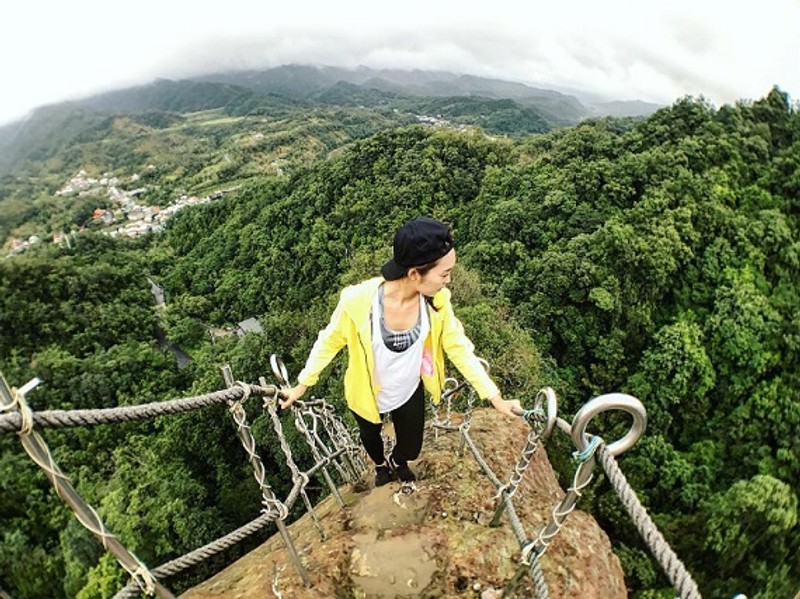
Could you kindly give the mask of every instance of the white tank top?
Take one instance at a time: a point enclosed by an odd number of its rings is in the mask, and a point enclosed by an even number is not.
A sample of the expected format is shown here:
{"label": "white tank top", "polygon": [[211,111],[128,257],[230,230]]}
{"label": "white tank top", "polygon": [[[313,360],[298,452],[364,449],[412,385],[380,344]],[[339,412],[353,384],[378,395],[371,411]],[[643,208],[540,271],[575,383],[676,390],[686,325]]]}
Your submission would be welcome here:
{"label": "white tank top", "polygon": [[423,296],[419,296],[419,303],[421,330],[418,339],[403,352],[391,351],[384,343],[380,326],[380,309],[379,296],[377,292],[373,301],[372,312],[372,348],[375,366],[374,379],[378,389],[377,397],[379,412],[383,414],[398,408],[409,400],[419,385],[424,344],[430,330],[430,326]]}

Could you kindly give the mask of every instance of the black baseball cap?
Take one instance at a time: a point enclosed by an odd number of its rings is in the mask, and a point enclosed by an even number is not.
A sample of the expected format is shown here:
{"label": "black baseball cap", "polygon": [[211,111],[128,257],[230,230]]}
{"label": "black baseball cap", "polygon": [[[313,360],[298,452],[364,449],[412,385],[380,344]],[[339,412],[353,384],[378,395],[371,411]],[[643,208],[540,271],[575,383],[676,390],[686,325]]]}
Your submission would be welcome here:
{"label": "black baseball cap", "polygon": [[417,217],[405,223],[395,234],[393,246],[393,258],[383,265],[381,273],[385,280],[396,280],[405,276],[408,269],[412,267],[425,265],[435,262],[450,252],[454,247],[453,237],[447,225],[435,219],[427,217]]}

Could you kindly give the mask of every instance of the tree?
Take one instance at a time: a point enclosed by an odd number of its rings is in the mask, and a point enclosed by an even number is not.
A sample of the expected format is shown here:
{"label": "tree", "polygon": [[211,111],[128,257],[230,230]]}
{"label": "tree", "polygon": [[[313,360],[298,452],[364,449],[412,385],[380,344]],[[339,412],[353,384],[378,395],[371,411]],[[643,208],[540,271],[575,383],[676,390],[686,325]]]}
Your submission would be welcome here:
{"label": "tree", "polygon": [[[750,479],[739,481],[726,491],[711,498],[706,507],[708,514],[708,533],[706,545],[713,552],[719,573],[714,580],[707,580],[709,587],[727,595],[743,592],[758,598],[774,596],[790,596],[796,589],[798,573],[790,574],[789,567],[792,548],[797,549],[798,498],[789,486],[771,476],[757,475]],[[780,568],[765,568],[765,564],[780,564]]]}

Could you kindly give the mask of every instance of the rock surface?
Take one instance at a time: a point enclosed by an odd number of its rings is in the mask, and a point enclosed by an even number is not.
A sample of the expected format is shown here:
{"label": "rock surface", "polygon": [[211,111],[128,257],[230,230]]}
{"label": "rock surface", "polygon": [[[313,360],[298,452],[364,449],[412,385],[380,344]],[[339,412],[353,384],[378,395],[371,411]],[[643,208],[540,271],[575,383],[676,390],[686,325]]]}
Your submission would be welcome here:
{"label": "rock surface", "polygon": [[[413,493],[403,494],[397,481],[376,489],[370,483],[340,488],[347,507],[342,510],[330,495],[315,508],[325,534],[324,541],[308,513],[287,527],[313,585],[305,588],[278,534],[210,579],[181,595],[185,599],[241,599],[270,597],[319,599],[342,598],[375,599],[398,597],[462,597],[499,598],[506,583],[515,575],[521,548],[506,515],[497,528],[488,526],[493,517],[495,489],[468,448],[458,456],[459,433],[428,430],[421,458],[412,465],[420,478]],[[551,598],[627,598],[621,566],[610,545],[609,539],[590,516],[578,510],[573,512],[540,561]],[[475,410],[470,434],[487,463],[501,481],[507,481],[524,447],[528,429],[523,421],[510,421],[493,410]],[[538,448],[513,501],[528,538],[535,537],[550,515],[552,508],[563,496],[543,449]],[[526,573],[514,597],[535,597],[530,578]]]}

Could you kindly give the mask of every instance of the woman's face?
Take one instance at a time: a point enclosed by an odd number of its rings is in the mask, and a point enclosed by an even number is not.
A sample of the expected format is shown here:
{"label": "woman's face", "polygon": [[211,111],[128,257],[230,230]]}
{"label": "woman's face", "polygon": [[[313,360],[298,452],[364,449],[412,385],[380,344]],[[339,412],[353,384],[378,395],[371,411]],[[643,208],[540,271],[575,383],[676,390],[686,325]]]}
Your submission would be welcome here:
{"label": "woman's face", "polygon": [[451,277],[451,272],[456,262],[456,256],[455,249],[451,249],[449,253],[442,257],[433,268],[423,275],[417,274],[416,280],[419,293],[431,297],[450,283]]}

